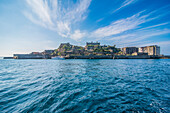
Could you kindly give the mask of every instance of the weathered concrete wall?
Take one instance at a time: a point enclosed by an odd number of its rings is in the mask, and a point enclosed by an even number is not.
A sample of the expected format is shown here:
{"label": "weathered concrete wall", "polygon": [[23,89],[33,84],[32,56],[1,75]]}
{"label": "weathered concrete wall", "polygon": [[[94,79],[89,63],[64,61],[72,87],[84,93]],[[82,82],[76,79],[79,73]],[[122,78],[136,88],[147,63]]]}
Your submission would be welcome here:
{"label": "weathered concrete wall", "polygon": [[88,56],[68,56],[64,58],[67,59],[163,59],[170,58],[170,57],[155,56],[150,56],[146,55],[140,56],[133,56],[119,55],[111,56],[113,55],[103,55],[99,56],[95,55],[92,55]]}
{"label": "weathered concrete wall", "polygon": [[3,59],[13,59],[13,57],[3,57]]}
{"label": "weathered concrete wall", "polygon": [[114,59],[150,59],[152,57],[148,56],[129,56],[121,55],[119,56],[114,56]]}
{"label": "weathered concrete wall", "polygon": [[27,54],[14,54],[14,59],[49,59],[52,58],[47,55],[41,55]]}
{"label": "weathered concrete wall", "polygon": [[161,56],[160,59],[170,59],[170,56],[168,55],[166,56]]}
{"label": "weathered concrete wall", "polygon": [[105,56],[107,55],[100,55],[102,56],[95,55],[92,55],[88,56],[69,56],[64,58],[67,59],[113,59],[113,56],[111,55]]}
{"label": "weathered concrete wall", "polygon": [[[168,57],[166,56],[150,55],[146,55],[136,56],[129,56],[122,55],[118,56],[114,56],[114,59],[168,59]],[[170,58],[170,57],[169,56],[169,58]]]}

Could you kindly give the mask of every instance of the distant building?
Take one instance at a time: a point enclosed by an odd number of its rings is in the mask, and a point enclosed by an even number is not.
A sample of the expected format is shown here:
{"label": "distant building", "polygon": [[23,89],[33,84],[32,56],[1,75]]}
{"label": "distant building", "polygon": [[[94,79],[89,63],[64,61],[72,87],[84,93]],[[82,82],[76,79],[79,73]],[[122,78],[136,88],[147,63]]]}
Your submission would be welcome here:
{"label": "distant building", "polygon": [[101,47],[99,42],[86,42],[85,50],[92,51],[97,48],[100,48]]}
{"label": "distant building", "polygon": [[15,59],[45,59],[45,56],[41,54],[42,55],[38,54],[14,54],[13,57]]}
{"label": "distant building", "polygon": [[30,54],[37,55],[42,55],[42,53],[40,52],[33,52]]}
{"label": "distant building", "polygon": [[44,50],[44,52],[42,53],[50,55],[53,53],[54,53],[55,50]]}
{"label": "distant building", "polygon": [[143,53],[148,53],[148,55],[160,55],[160,46],[154,45],[150,46],[140,47],[138,52]]}
{"label": "distant building", "polygon": [[73,44],[72,46],[70,43],[61,43],[58,49],[58,52],[63,52],[68,50],[72,48]]}
{"label": "distant building", "polygon": [[92,46],[90,45],[95,46],[97,46],[95,45],[100,46],[100,43],[98,42],[86,42],[86,46]]}
{"label": "distant building", "polygon": [[69,43],[61,43],[59,47],[60,48],[62,48],[64,46],[71,46],[71,44]]}
{"label": "distant building", "polygon": [[135,52],[133,53],[132,54],[132,55],[137,56],[148,56],[148,53]]}
{"label": "distant building", "polygon": [[33,52],[30,54],[14,54],[13,57],[15,59],[49,59],[52,57],[50,55],[42,54],[37,52]]}
{"label": "distant building", "polygon": [[122,51],[124,55],[128,54],[132,54],[133,53],[138,52],[138,48],[136,47],[126,47],[122,48]]}
{"label": "distant building", "polygon": [[[13,57],[3,57],[3,59],[13,59]],[[1,58],[0,57],[0,59],[1,59]]]}
{"label": "distant building", "polygon": [[106,45],[102,45],[101,48],[105,48],[109,46]]}

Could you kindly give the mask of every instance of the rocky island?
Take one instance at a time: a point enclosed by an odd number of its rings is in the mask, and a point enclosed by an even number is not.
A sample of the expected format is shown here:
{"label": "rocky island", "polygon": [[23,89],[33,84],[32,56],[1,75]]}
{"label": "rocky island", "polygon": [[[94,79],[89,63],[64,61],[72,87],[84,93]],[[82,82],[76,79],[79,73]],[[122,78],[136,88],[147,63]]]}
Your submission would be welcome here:
{"label": "rocky island", "polygon": [[[71,43],[61,43],[58,49],[52,50],[45,50],[42,52],[33,52],[29,54],[14,54],[12,58],[15,59],[49,59],[57,57],[60,57],[66,59],[166,59],[170,58],[170,56],[165,56],[160,54],[160,46],[154,45],[142,47],[131,47],[117,48],[116,45],[111,46],[109,45],[102,45],[98,42],[87,42],[85,47],[74,45],[69,44]],[[6,59],[8,58],[3,58]]]}

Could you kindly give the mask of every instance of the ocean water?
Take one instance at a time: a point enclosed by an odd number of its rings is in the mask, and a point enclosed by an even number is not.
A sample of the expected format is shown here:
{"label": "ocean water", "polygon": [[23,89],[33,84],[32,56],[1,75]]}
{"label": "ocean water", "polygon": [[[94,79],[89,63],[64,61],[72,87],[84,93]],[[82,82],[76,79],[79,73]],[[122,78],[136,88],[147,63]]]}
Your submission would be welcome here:
{"label": "ocean water", "polygon": [[38,113],[38,112],[45,113],[90,113],[88,112],[101,113],[107,112],[109,113],[113,112],[114,113],[125,112],[129,113],[133,112],[148,113],[153,112],[162,113],[166,113],[170,112],[170,59],[154,59],[156,60],[148,59],[141,60],[143,59],[134,60],[136,59],[114,60],[111,59],[107,60],[102,59],[96,60],[92,60],[87,60],[0,60],[0,113],[7,113],[5,112],[14,113],[25,113],[29,112]]}

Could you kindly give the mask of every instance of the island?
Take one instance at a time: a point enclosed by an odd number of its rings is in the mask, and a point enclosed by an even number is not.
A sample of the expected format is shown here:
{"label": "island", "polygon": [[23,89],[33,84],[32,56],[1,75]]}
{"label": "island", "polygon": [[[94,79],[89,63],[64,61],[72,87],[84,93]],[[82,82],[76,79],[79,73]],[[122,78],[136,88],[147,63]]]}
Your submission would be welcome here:
{"label": "island", "polygon": [[[53,59],[57,58],[68,59],[169,59],[170,57],[170,56],[165,56],[160,54],[160,46],[156,45],[147,46],[141,47],[129,47],[117,48],[116,45],[111,46],[109,45],[101,45],[100,42],[86,42],[86,43],[85,47],[74,45],[73,45],[69,43],[61,43],[58,49],[50,50],[45,50],[42,52],[33,52],[29,54],[14,54],[12,58],[14,59]],[[4,59],[9,59],[6,57],[4,57]],[[11,57],[9,57],[10,58],[11,60]]]}

